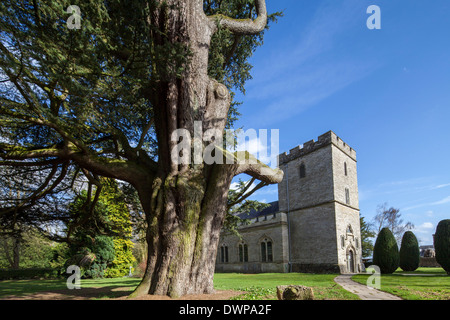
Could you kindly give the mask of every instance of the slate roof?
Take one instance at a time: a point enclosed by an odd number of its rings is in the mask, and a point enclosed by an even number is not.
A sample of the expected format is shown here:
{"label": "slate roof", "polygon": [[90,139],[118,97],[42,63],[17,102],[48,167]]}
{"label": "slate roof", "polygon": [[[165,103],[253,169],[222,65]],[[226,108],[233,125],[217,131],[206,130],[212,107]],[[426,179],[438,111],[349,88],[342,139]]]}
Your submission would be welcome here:
{"label": "slate roof", "polygon": [[273,214],[278,212],[279,210],[279,204],[278,200],[273,202],[269,203],[269,207],[267,207],[260,211],[253,210],[249,211],[251,212],[238,214],[238,216],[242,219],[253,219],[257,217],[262,217],[268,215],[273,215]]}

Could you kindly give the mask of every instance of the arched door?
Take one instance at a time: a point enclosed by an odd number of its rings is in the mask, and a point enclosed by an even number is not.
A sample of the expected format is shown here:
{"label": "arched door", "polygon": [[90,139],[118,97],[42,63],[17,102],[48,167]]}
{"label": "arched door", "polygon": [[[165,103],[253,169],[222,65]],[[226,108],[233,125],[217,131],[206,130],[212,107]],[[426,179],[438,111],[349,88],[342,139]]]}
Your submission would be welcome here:
{"label": "arched door", "polygon": [[347,271],[350,273],[355,273],[355,260],[353,250],[349,250],[348,252],[347,259]]}

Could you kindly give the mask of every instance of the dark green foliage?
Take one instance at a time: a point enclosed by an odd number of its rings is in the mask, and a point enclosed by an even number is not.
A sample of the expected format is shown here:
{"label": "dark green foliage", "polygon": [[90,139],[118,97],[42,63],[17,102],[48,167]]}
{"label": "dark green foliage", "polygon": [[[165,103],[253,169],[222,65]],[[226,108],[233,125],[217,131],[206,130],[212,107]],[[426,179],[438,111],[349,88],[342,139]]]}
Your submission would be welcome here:
{"label": "dark green foliage", "polygon": [[379,266],[381,274],[389,274],[394,272],[398,268],[399,264],[399,252],[396,240],[389,228],[383,228],[378,235],[377,239],[375,243],[373,255],[373,264]]}
{"label": "dark green foliage", "polygon": [[80,237],[79,241],[71,247],[69,254],[71,258],[67,260],[66,267],[70,265],[76,265],[81,266],[82,276],[88,278],[104,278],[104,273],[108,266],[115,258],[114,243],[112,237],[99,235],[94,238],[85,235]]}
{"label": "dark green foliage", "polygon": [[[252,78],[250,73],[253,66],[250,64],[249,59],[258,47],[262,46],[264,38],[264,31],[256,35],[236,35],[226,29],[220,29],[214,35],[212,39],[209,54],[209,63],[208,72],[211,77],[226,85],[230,92],[233,99],[229,110],[227,127],[230,128],[233,123],[241,115],[238,111],[238,107],[243,103],[234,100],[234,98],[237,90],[245,94],[245,83]],[[254,18],[255,12],[254,0],[224,1],[208,1],[204,0],[204,7],[205,13],[209,16],[219,14],[240,19]],[[283,16],[283,12],[269,13],[267,29],[269,29],[271,23],[276,22],[278,18]]]}
{"label": "dark green foliage", "polygon": [[51,268],[29,268],[25,269],[15,269],[17,270],[9,269],[3,269],[5,270],[0,269],[0,280],[8,280],[31,279],[52,279],[60,277],[59,271]]}
{"label": "dark green foliage", "polygon": [[75,264],[81,266],[85,277],[99,278],[100,277],[118,277],[127,275],[129,271],[129,267],[134,265],[135,259],[132,254],[133,243],[130,240],[132,232],[130,217],[130,213],[124,201],[124,196],[122,192],[115,181],[111,179],[101,178],[103,187],[100,193],[98,201],[92,213],[86,212],[92,205],[86,205],[86,194],[85,192],[74,201],[71,209],[73,215],[78,215],[78,222],[68,226],[68,230],[72,230],[73,236],[73,242],[71,246],[69,264]]}
{"label": "dark green foliage", "polygon": [[420,258],[420,254],[419,245],[416,237],[413,232],[409,231],[404,233],[401,244],[400,253],[400,259],[399,264],[400,268],[404,271],[415,271],[419,266]]}
{"label": "dark green foliage", "polygon": [[450,219],[446,219],[439,222],[438,226],[437,226],[435,235],[434,239],[434,243],[436,254],[436,260],[449,275],[450,273]]}
{"label": "dark green foliage", "polygon": [[371,240],[369,239],[375,237],[376,233],[371,230],[372,225],[369,223],[365,221],[363,216],[361,216],[360,219],[361,244],[362,250],[362,257],[368,257],[372,256],[373,252],[373,244]]}

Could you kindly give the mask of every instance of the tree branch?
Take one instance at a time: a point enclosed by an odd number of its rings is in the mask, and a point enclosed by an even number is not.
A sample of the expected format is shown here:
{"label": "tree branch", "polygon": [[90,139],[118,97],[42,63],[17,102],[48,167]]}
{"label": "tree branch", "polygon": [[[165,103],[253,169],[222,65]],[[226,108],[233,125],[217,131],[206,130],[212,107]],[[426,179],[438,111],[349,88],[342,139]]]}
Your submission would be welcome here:
{"label": "tree branch", "polygon": [[235,152],[233,156],[235,161],[237,161],[238,165],[235,175],[245,173],[259,180],[268,184],[274,184],[279,183],[283,180],[284,172],[280,169],[273,169],[268,166],[257,159],[251,154],[247,151],[242,151],[238,152]]}
{"label": "tree branch", "polygon": [[267,12],[265,0],[255,0],[255,4],[257,13],[257,17],[255,20],[247,19],[235,19],[225,16],[221,14],[215,15],[208,17],[208,18],[212,23],[214,29],[212,30],[216,31],[218,27],[224,27],[232,32],[237,35],[252,35],[257,34],[263,31],[267,24]]}
{"label": "tree branch", "polygon": [[235,205],[238,204],[249,197],[255,192],[260,189],[270,184],[265,182],[260,182],[259,184],[255,186],[252,190],[246,193],[241,194],[237,199],[227,205],[227,210],[228,210]]}

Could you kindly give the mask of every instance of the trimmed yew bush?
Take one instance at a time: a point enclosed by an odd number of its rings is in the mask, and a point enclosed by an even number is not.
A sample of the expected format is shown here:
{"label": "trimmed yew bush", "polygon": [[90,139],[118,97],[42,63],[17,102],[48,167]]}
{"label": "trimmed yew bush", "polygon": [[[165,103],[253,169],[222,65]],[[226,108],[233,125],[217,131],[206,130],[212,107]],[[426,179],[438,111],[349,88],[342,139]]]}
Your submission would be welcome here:
{"label": "trimmed yew bush", "polygon": [[436,231],[434,239],[434,243],[436,254],[436,260],[450,276],[450,219],[446,219],[439,222]]}
{"label": "trimmed yew bush", "polygon": [[400,260],[399,259],[399,264],[400,268],[404,271],[415,271],[419,266],[420,258],[420,254],[419,245],[416,237],[412,231],[408,231],[403,234],[401,245],[399,256]]}
{"label": "trimmed yew bush", "polygon": [[396,240],[394,236],[391,231],[387,228],[383,228],[378,235],[375,244],[373,254],[373,263],[379,267],[381,273],[385,274],[389,274],[394,272],[398,268],[399,264],[399,252]]}

